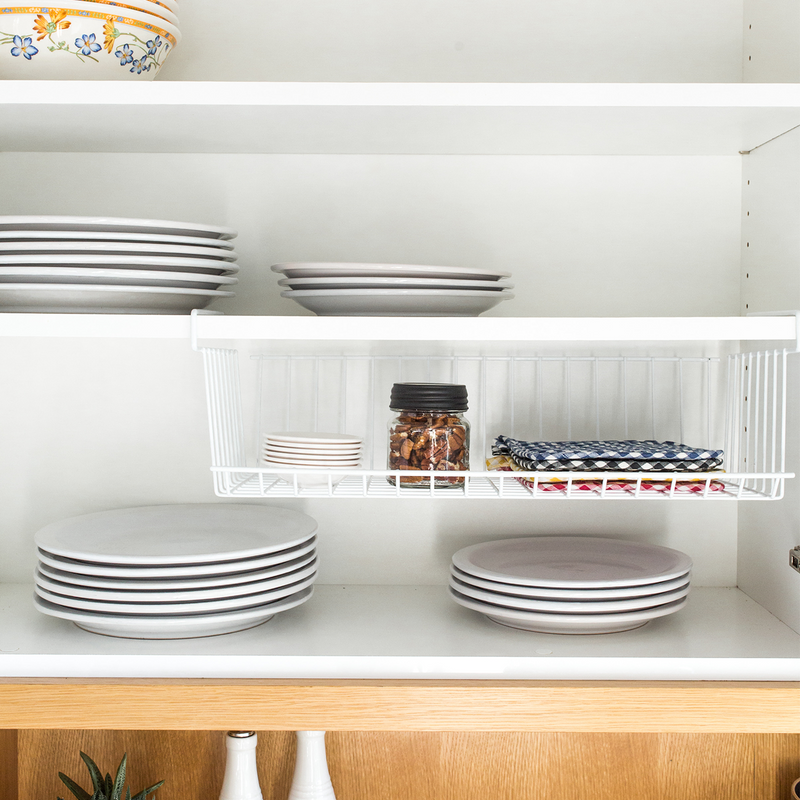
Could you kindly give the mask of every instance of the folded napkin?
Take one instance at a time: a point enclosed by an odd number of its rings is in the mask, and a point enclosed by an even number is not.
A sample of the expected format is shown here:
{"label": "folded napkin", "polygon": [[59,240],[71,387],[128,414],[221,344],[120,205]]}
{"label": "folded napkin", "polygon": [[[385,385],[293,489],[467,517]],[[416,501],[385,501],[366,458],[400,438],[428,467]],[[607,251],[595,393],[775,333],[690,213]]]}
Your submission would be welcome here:
{"label": "folded napkin", "polygon": [[670,441],[636,440],[567,441],[555,442],[530,442],[501,435],[496,438],[492,448],[493,455],[510,457],[519,466],[528,471],[647,471],[651,472],[708,471],[718,468],[722,463],[723,451],[701,449]]}

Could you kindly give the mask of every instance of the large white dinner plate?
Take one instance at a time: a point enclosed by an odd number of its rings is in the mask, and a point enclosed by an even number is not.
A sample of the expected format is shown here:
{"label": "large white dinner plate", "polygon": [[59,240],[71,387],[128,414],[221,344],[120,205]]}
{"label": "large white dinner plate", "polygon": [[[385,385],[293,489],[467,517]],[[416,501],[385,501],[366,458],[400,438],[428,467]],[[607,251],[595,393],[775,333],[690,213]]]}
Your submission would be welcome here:
{"label": "large white dinner plate", "polygon": [[316,574],[287,586],[279,587],[251,595],[236,596],[193,601],[181,600],[166,603],[141,600],[122,602],[113,602],[80,598],[53,592],[37,583],[34,588],[37,595],[53,604],[75,610],[82,610],[119,615],[161,616],[179,614],[211,613],[249,608],[278,600],[301,591],[314,583]]}
{"label": "large white dinner plate", "polygon": [[491,620],[508,627],[543,633],[586,634],[612,633],[635,629],[642,626],[653,619],[675,613],[684,607],[688,601],[686,597],[666,605],[635,611],[589,615],[581,614],[576,615],[525,611],[485,603],[469,598],[449,587],[450,595],[458,604],[484,614]]}
{"label": "large white dinner plate", "polygon": [[311,586],[303,591],[280,600],[250,609],[206,614],[151,617],[138,615],[120,616],[63,608],[34,595],[34,605],[42,613],[72,621],[79,627],[93,633],[124,638],[153,639],[172,639],[211,636],[245,630],[264,623],[277,613],[291,609],[305,602],[312,596],[315,587]]}
{"label": "large white dinner plate", "polygon": [[289,431],[285,432],[275,432],[266,434],[266,439],[272,442],[291,444],[307,444],[315,446],[330,446],[335,447],[347,445],[361,445],[363,438],[353,435],[324,432],[304,431]]}
{"label": "large white dinner plate", "polygon": [[118,565],[129,564],[148,566],[203,564],[214,562],[238,561],[289,550],[307,543],[314,535],[318,525],[313,518],[295,510],[278,507],[238,503],[199,503],[134,507],[92,513],[50,523],[36,533],[34,539],[37,546],[52,556]]}
{"label": "large white dinner plate", "polygon": [[236,252],[229,249],[153,243],[107,242],[87,242],[83,241],[69,242],[11,242],[0,240],[0,255],[92,255],[103,254],[149,256],[176,256],[186,258],[218,259],[225,261],[234,261],[239,257]]}
{"label": "large white dinner plate", "polygon": [[196,246],[208,248],[220,248],[230,250],[234,249],[234,244],[229,241],[193,236],[172,235],[153,233],[142,233],[115,231],[77,231],[65,230],[51,231],[21,230],[7,229],[0,231],[0,241],[15,242],[41,242],[50,241],[74,243],[76,241],[125,242],[144,242]]}
{"label": "large white dinner plate", "polygon": [[0,307],[15,312],[48,313],[117,313],[140,314],[170,314],[187,313],[196,308],[205,308],[213,299],[233,297],[233,292],[219,290],[145,286],[133,287],[111,285],[10,283],[2,283],[0,287]]}
{"label": "large white dinner plate", "polygon": [[568,536],[538,536],[490,541],[466,547],[454,554],[452,561],[455,566],[464,572],[484,579],[529,586],[582,588],[628,586],[672,580],[687,572],[693,565],[688,555],[674,549],[642,543],[608,538]]}
{"label": "large white dinner plate", "polygon": [[265,449],[263,453],[264,458],[270,461],[281,464],[295,464],[301,466],[321,466],[342,467],[355,466],[360,463],[360,455],[343,457],[333,456],[304,456],[281,454],[276,454],[268,449]]}
{"label": "large white dinner plate", "polygon": [[263,449],[273,452],[277,455],[282,454],[289,456],[294,455],[301,457],[306,456],[345,457],[358,455],[362,450],[362,445],[322,446],[299,446],[295,447],[267,440]]}
{"label": "large white dinner plate", "polygon": [[234,586],[244,586],[265,581],[279,581],[287,575],[316,566],[316,553],[313,549],[296,558],[261,568],[232,573],[228,572],[199,576],[150,578],[142,577],[125,578],[121,577],[88,575],[77,572],[64,571],[40,560],[37,566],[38,571],[49,579],[72,586],[103,590],[136,591],[203,591],[207,589],[222,589]]}
{"label": "large white dinner plate", "polygon": [[648,595],[654,595],[673,591],[687,584],[690,580],[690,570],[672,580],[635,586],[624,586],[612,588],[599,587],[587,589],[564,587],[555,588],[551,587],[525,586],[482,579],[468,574],[451,565],[451,575],[464,583],[501,595],[510,594],[523,597],[558,600],[600,600],[632,598]]}
{"label": "large white dinner plate", "polygon": [[74,284],[140,286],[155,286],[185,288],[216,289],[223,286],[230,286],[238,283],[238,278],[204,273],[125,269],[100,269],[88,267],[0,266],[0,283],[17,283]]}
{"label": "large white dinner plate", "polygon": [[532,598],[489,592],[460,581],[451,575],[449,586],[464,596],[491,604],[497,604],[516,609],[556,613],[581,614],[590,614],[627,611],[643,609],[671,603],[688,595],[690,588],[688,583],[677,589],[667,593],[629,598],[602,600],[556,600]]}
{"label": "large white dinner plate", "polygon": [[34,577],[36,585],[51,592],[67,597],[110,602],[157,602],[170,603],[188,601],[214,600],[251,595],[282,588],[314,576],[316,572],[316,558],[308,566],[270,579],[199,589],[165,589],[161,587],[155,590],[136,588],[130,589],[91,588],[49,578],[40,568],[36,570]]}
{"label": "large white dinner plate", "polygon": [[238,232],[231,228],[184,222],[150,219],[80,216],[36,215],[38,216],[0,216],[0,230],[69,231],[152,233],[168,235],[188,235],[216,239],[234,239]]}
{"label": "large white dinner plate", "polygon": [[328,290],[289,290],[281,292],[281,296],[295,301],[303,307],[321,316],[476,316],[515,296],[507,290],[493,291],[430,289],[332,289]]}
{"label": "large white dinner plate", "polygon": [[87,254],[20,254],[16,255],[0,255],[0,266],[55,266],[90,267],[110,269],[121,268],[149,269],[167,271],[175,271],[206,272],[214,274],[223,274],[231,270],[231,262],[213,258],[143,255]]}
{"label": "large white dinner plate", "polygon": [[465,280],[445,278],[391,277],[366,277],[306,278],[283,278],[278,281],[278,285],[296,289],[339,289],[412,288],[473,289],[499,291],[503,289],[510,289],[515,286],[512,282],[505,280],[490,281],[484,280]]}
{"label": "large white dinner plate", "polygon": [[456,278],[468,280],[496,280],[510,277],[511,273],[479,268],[419,265],[334,262],[293,262],[276,264],[271,266],[272,271],[283,274],[290,278],[321,277],[368,276],[384,277],[393,275],[405,277],[437,277]]}

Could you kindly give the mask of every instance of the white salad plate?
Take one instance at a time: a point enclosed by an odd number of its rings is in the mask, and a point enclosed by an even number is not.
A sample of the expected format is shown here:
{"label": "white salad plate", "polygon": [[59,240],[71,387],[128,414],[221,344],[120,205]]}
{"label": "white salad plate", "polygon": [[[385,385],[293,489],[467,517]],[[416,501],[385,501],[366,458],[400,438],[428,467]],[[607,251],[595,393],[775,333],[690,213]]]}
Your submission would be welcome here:
{"label": "white salad plate", "polygon": [[101,563],[94,563],[55,556],[40,549],[38,555],[40,562],[68,573],[72,570],[81,575],[92,575],[105,578],[142,579],[161,578],[174,579],[212,576],[216,577],[246,572],[283,563],[315,551],[316,540],[312,540],[304,545],[271,555],[234,561],[187,564],[179,564],[157,567],[134,565],[120,565]]}
{"label": "white salad plate", "polygon": [[466,547],[454,554],[451,562],[463,572],[485,579],[528,586],[586,588],[606,588],[647,584],[676,579],[691,569],[692,563],[688,555],[674,549],[642,543],[608,538],[567,536],[541,536],[490,541]]}
{"label": "white salad plate", "polygon": [[558,600],[601,600],[622,599],[656,595],[673,591],[686,585],[690,580],[690,570],[673,580],[635,586],[625,586],[614,588],[597,588],[583,589],[525,586],[486,580],[467,574],[451,564],[451,575],[463,583],[495,593],[499,596],[507,594],[522,597]]}
{"label": "white salad plate", "polygon": [[233,242],[217,239],[213,239],[195,236],[170,235],[154,233],[140,233],[116,231],[76,231],[66,230],[48,231],[7,229],[0,231],[0,241],[9,242],[60,242],[71,245],[77,242],[117,242],[166,244],[232,250],[234,246]]}
{"label": "white salad plate", "polygon": [[88,242],[84,241],[68,242],[11,242],[0,240],[0,255],[18,254],[23,255],[91,255],[101,254],[163,256],[176,256],[186,258],[198,257],[208,259],[217,259],[225,261],[234,261],[239,257],[235,251],[228,249],[167,244],[116,242]]}
{"label": "white salad plate", "polygon": [[2,283],[0,287],[0,307],[17,312],[60,313],[91,313],[166,314],[189,313],[192,309],[206,307],[213,299],[233,297],[235,292],[205,289],[142,286],[138,287],[92,284],[64,284]]}
{"label": "white salad plate", "polygon": [[510,277],[511,273],[485,269],[445,266],[368,263],[324,262],[294,262],[271,265],[271,270],[285,275],[290,278],[319,277],[369,276],[382,277],[394,275],[403,277],[454,278],[469,280],[496,280]]}
{"label": "white salad plate", "polygon": [[314,457],[310,456],[292,456],[279,454],[277,455],[266,449],[264,453],[264,458],[277,463],[288,464],[296,464],[300,466],[339,466],[344,467],[356,465],[360,463],[360,456],[356,455],[347,457],[323,456]]}
{"label": "white salad plate", "polygon": [[316,554],[313,550],[299,557],[267,567],[233,573],[212,574],[198,577],[134,578],[128,579],[87,575],[58,569],[42,561],[38,562],[37,571],[42,577],[75,588],[85,588],[91,591],[97,590],[128,591],[163,591],[174,590],[182,592],[224,589],[230,587],[246,587],[257,583],[278,581],[311,568],[316,568]]}
{"label": "white salad plate", "polygon": [[283,278],[278,281],[278,285],[296,289],[349,289],[398,288],[415,288],[422,289],[426,288],[461,289],[473,289],[497,291],[514,288],[514,284],[506,280],[489,281],[485,280],[466,280],[443,278],[430,278],[398,277],[348,277],[326,278]]}
{"label": "white salad plate", "polygon": [[297,456],[301,458],[305,456],[311,456],[332,457],[337,458],[354,456],[360,454],[362,450],[361,445],[353,445],[329,447],[323,446],[290,447],[280,443],[267,441],[264,446],[265,451],[273,452],[276,455],[293,456]]}
{"label": "white salad plate", "polygon": [[0,266],[0,283],[10,282],[140,286],[163,286],[167,287],[216,289],[221,286],[229,286],[238,283],[238,278],[202,273],[180,272],[163,272],[154,270],[116,269],[105,269],[73,267],[19,266]]}
{"label": "white salad plate", "polygon": [[68,609],[34,596],[34,605],[42,613],[74,622],[77,626],[93,633],[124,638],[149,639],[171,639],[210,636],[236,632],[255,627],[269,620],[276,614],[298,606],[307,601],[312,595],[314,590],[312,586],[303,591],[274,602],[243,610],[205,614],[152,617],[137,615],[122,616]]}
{"label": "white salad plate", "polygon": [[148,566],[236,561],[288,550],[307,543],[314,535],[318,525],[313,518],[300,512],[279,507],[244,504],[198,503],[133,507],[93,513],[50,523],[38,531],[34,538],[36,546],[58,557],[119,565],[132,564]]}
{"label": "white salad plate", "polygon": [[620,632],[634,629],[642,626],[653,619],[675,613],[683,608],[689,600],[685,597],[670,604],[640,610],[617,613],[579,614],[568,614],[524,611],[481,602],[465,596],[449,587],[450,595],[458,604],[483,614],[493,621],[505,626],[534,632],[572,634],[595,634]]}
{"label": "white salad plate", "polygon": [[590,614],[638,610],[670,603],[689,595],[690,587],[688,583],[674,591],[655,595],[648,595],[635,598],[627,598],[607,600],[568,600],[560,601],[521,597],[507,594],[499,594],[483,590],[462,582],[451,575],[450,587],[465,596],[491,604],[497,604],[511,608],[534,611],[576,614]]}
{"label": "white salad plate", "polygon": [[145,616],[160,616],[178,614],[211,613],[241,609],[265,604],[292,595],[314,584],[316,574],[295,583],[251,595],[235,596],[194,601],[180,600],[172,602],[153,602],[146,600],[119,602],[85,599],[53,592],[36,583],[34,588],[37,595],[53,604],[72,609],[123,615],[134,614]]}
{"label": "white salad plate", "polygon": [[305,431],[284,432],[268,433],[265,438],[270,441],[281,443],[303,443],[323,446],[328,445],[332,446],[345,445],[361,445],[363,441],[361,437],[345,434],[323,432]]}
{"label": "white salad plate", "polygon": [[489,310],[505,300],[513,299],[515,295],[508,290],[492,291],[433,289],[331,289],[327,290],[289,290],[281,292],[282,297],[293,300],[303,307],[321,316],[476,316]]}
{"label": "white salad plate", "polygon": [[134,233],[154,233],[168,235],[189,235],[215,239],[231,239],[236,237],[237,232],[231,228],[183,222],[162,220],[106,217],[78,216],[38,216],[0,216],[0,230],[51,231],[85,231],[96,232],[100,231]]}
{"label": "white salad plate", "polygon": [[70,266],[77,267],[153,269],[168,271],[210,272],[214,274],[224,274],[230,270],[231,262],[210,258],[170,256],[139,255],[89,254],[84,255],[74,254],[21,254],[17,255],[0,255],[0,266]]}

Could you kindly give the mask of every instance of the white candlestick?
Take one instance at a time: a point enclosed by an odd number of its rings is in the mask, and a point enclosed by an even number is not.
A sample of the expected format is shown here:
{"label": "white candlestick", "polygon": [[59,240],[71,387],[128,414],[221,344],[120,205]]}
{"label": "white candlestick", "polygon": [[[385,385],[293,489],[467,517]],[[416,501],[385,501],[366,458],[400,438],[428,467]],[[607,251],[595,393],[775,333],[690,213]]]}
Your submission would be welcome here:
{"label": "white candlestick", "polygon": [[328,769],[326,755],[324,737],[325,731],[297,731],[297,754],[294,774],[288,800],[336,800]]}
{"label": "white candlestick", "polygon": [[254,732],[242,732],[232,731],[227,734],[226,740],[227,754],[226,766],[220,800],[263,800],[258,780],[256,756],[257,736]]}

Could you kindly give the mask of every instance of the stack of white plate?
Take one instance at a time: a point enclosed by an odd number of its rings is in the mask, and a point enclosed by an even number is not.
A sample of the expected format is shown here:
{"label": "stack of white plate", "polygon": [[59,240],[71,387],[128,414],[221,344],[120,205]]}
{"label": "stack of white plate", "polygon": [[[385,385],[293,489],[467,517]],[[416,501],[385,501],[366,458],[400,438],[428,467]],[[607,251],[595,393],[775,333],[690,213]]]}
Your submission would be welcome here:
{"label": "stack of white plate", "polygon": [[325,432],[300,431],[268,433],[264,436],[263,466],[274,468],[291,468],[293,472],[281,473],[280,477],[292,484],[296,478],[301,488],[316,488],[339,484],[347,470],[356,469],[360,466],[363,440],[358,436]]}
{"label": "stack of white plate", "polygon": [[237,256],[230,241],[237,235],[233,229],[198,224],[156,220],[94,217],[46,216],[0,216],[0,309],[13,312],[80,313],[184,313],[207,306],[214,299],[233,296],[232,288],[237,282]]}
{"label": "stack of white plate", "polygon": [[482,613],[494,621],[510,627],[539,632],[584,634],[618,632],[640,627],[655,618],[675,613],[685,606],[690,587],[691,560],[686,554],[669,548],[615,539],[569,536],[554,536],[498,540],[470,546],[458,551],[451,560],[450,594],[458,604]]}
{"label": "stack of white plate", "polygon": [[278,284],[289,288],[280,295],[291,299],[318,315],[351,316],[476,316],[513,297],[513,284],[506,280],[510,273],[478,268],[392,264],[346,263],[285,263],[273,265],[271,269],[286,276]]}
{"label": "stack of white plate", "polygon": [[224,505],[198,504],[143,507],[95,513],[50,524],[38,532],[35,538],[40,553],[35,578],[35,605],[43,613],[68,620],[90,632],[126,638],[169,639],[208,636],[248,629],[269,620],[274,614],[296,607],[310,598],[316,574],[316,521],[304,514],[281,508],[236,504]]}

